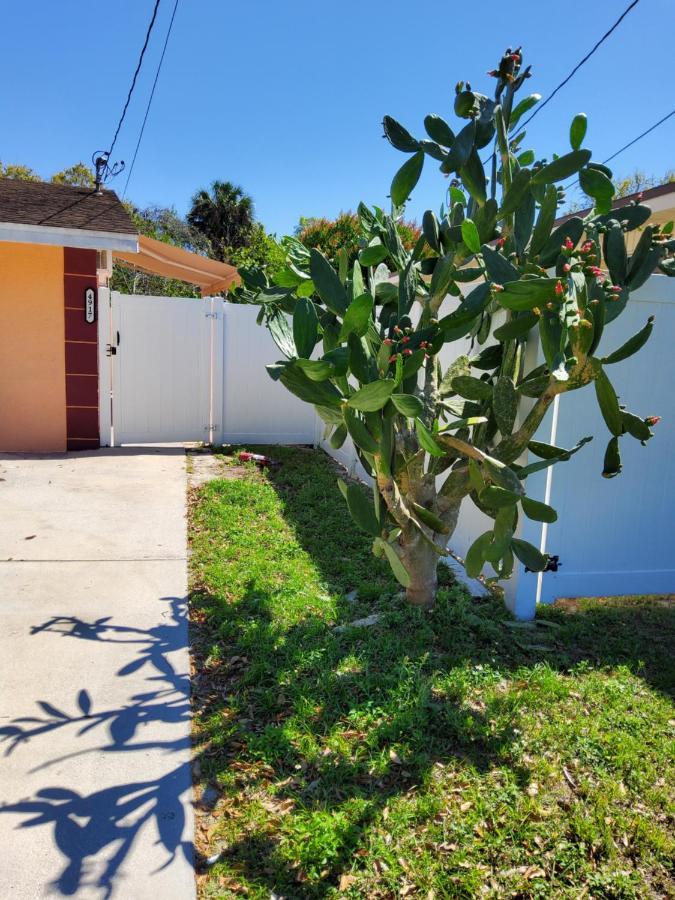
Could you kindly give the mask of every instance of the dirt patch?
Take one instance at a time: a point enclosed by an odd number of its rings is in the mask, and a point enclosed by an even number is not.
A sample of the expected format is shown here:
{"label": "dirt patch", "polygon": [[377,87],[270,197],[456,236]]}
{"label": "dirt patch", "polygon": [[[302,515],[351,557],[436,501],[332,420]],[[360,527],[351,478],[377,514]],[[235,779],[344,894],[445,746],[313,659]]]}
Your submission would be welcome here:
{"label": "dirt patch", "polygon": [[[595,602],[607,607],[624,607],[631,601],[646,606],[669,608],[675,606],[675,594],[667,595],[642,595],[638,597],[613,596],[594,598]],[[567,613],[575,614],[583,611],[585,598],[558,598],[552,605],[554,609],[559,609]]]}
{"label": "dirt patch", "polygon": [[188,453],[189,462],[188,469],[188,483],[190,488],[198,488],[211,481],[219,478],[232,477],[241,477],[226,474],[227,469],[222,460],[210,453],[202,452],[197,452],[193,453]]}

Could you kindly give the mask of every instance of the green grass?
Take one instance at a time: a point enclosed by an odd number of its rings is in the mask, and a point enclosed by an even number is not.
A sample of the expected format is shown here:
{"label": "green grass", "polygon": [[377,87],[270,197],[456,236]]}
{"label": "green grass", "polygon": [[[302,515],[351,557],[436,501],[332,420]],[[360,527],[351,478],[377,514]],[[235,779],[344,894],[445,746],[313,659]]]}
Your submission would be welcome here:
{"label": "green grass", "polygon": [[[326,456],[309,451],[272,448],[284,466],[269,475],[250,468],[242,479],[213,481],[198,492],[191,509],[193,638],[195,653],[195,740],[201,783],[218,787],[219,799],[213,811],[198,815],[197,845],[206,856],[224,850],[220,860],[197,877],[202,897],[368,898],[561,897],[625,898],[674,896],[672,774],[674,610],[672,604],[641,598],[576,602],[572,608],[542,609],[539,626],[516,629],[498,601],[476,601],[446,579],[433,614],[407,607],[385,565],[371,556],[369,539],[351,523]],[[376,611],[384,614],[378,626],[338,632],[332,628]],[[357,588],[356,602],[345,598]]]}

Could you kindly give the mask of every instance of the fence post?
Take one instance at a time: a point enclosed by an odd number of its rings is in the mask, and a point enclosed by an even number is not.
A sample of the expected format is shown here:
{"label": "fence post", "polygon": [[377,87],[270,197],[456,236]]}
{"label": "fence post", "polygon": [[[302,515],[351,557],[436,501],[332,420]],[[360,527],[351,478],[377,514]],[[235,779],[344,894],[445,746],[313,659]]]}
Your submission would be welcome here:
{"label": "fence post", "polygon": [[107,347],[111,340],[111,293],[110,288],[98,286],[98,358],[99,380],[99,438],[101,446],[113,446],[112,423],[112,385],[111,374],[112,358],[107,356]]}

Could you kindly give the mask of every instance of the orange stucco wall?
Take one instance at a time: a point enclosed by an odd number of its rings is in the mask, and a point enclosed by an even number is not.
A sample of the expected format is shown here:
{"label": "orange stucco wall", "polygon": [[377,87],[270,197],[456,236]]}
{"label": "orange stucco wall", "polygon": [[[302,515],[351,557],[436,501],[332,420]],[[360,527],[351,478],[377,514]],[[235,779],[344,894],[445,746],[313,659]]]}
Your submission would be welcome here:
{"label": "orange stucco wall", "polygon": [[0,243],[0,451],[62,451],[66,446],[65,352],[64,345],[64,252],[62,247],[14,243]]}

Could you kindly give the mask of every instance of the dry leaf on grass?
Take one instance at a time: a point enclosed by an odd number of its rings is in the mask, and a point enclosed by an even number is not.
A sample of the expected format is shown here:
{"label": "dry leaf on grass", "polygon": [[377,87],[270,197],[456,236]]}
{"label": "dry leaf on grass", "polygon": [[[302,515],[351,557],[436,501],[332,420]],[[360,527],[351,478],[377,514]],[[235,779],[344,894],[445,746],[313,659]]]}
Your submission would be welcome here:
{"label": "dry leaf on grass", "polygon": [[263,807],[269,812],[276,815],[283,816],[287,815],[291,812],[295,805],[295,801],[291,799],[276,800],[272,798],[265,798],[262,802]]}
{"label": "dry leaf on grass", "polygon": [[437,849],[444,852],[448,853],[455,852],[458,848],[458,844],[449,842],[444,842],[437,845]]}
{"label": "dry leaf on grass", "polygon": [[339,887],[339,891],[343,892],[348,890],[357,880],[356,876],[351,874],[344,874],[340,876]]}

